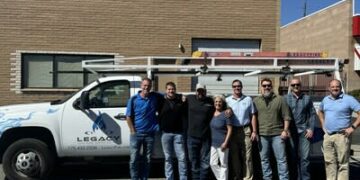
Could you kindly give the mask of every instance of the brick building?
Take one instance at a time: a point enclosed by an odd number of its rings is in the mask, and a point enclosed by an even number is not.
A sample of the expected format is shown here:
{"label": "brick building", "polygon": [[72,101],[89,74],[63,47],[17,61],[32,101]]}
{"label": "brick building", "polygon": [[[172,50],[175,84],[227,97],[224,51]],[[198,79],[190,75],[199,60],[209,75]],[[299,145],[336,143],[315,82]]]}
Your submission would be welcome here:
{"label": "brick building", "polygon": [[[190,56],[192,52],[201,49],[234,48],[240,51],[279,51],[279,23],[280,1],[259,0],[255,1],[239,0],[216,1],[202,0],[193,1],[167,0],[152,1],[146,0],[133,1],[125,0],[121,1],[105,0],[97,1],[93,0],[83,1],[77,0],[49,1],[4,0],[0,2],[0,92],[1,98],[0,105],[17,103],[45,101],[57,99],[78,89],[95,78],[84,72],[80,64],[81,60],[86,59],[117,58],[121,56],[163,55],[180,56]],[[185,52],[180,52],[178,48],[179,43],[183,45]]]}
{"label": "brick building", "polygon": [[[326,52],[329,57],[335,57],[349,60],[349,64],[345,65],[342,75],[345,91],[350,91],[356,89],[360,89],[360,62],[359,58],[354,51],[358,45],[360,34],[360,26],[353,28],[355,24],[360,25],[360,18],[358,18],[356,22],[356,16],[353,11],[353,0],[343,0],[328,7],[320,10],[296,21],[281,27],[280,32],[280,51],[305,51]],[[315,76],[316,75],[309,77],[313,79],[309,86],[322,86],[326,88],[328,85],[328,78],[325,82],[323,77]]]}

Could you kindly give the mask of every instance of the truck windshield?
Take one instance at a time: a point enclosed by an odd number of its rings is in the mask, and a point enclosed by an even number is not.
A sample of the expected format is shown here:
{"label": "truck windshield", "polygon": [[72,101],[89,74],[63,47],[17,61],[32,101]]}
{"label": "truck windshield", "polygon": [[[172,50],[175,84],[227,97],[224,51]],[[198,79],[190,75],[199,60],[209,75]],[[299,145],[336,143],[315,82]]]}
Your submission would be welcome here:
{"label": "truck windshield", "polygon": [[61,104],[65,102],[69,99],[75,94],[79,91],[75,91],[77,92],[74,92],[66,96],[62,99],[54,100],[49,103],[52,105],[56,105]]}
{"label": "truck windshield", "polygon": [[[49,103],[52,105],[56,105],[61,104],[65,102],[71,98],[73,96],[84,89],[85,88],[88,86],[84,86],[84,87],[75,92],[72,93],[66,96],[62,99],[54,100]],[[94,81],[88,84],[89,85],[94,82],[98,80],[94,80]]]}

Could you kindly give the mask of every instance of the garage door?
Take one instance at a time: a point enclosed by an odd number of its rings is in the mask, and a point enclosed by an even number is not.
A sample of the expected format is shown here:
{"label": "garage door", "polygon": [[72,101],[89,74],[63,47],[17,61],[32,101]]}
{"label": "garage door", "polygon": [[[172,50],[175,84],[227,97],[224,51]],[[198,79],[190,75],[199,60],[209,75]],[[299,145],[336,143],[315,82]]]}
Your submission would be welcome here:
{"label": "garage door", "polygon": [[196,51],[209,52],[259,52],[260,50],[260,40],[248,40],[228,39],[203,39],[195,38],[193,39],[192,40],[192,52]]}
{"label": "garage door", "polygon": [[[238,79],[242,81],[244,86],[243,91],[244,94],[253,96],[254,95],[258,95],[259,89],[259,84],[258,86],[259,79],[257,76],[245,77],[241,74],[237,75],[232,74],[230,75],[225,75],[225,74],[221,76],[222,81],[216,81],[218,75],[207,74],[209,75],[203,75],[198,77],[198,82],[206,85],[208,90],[209,94],[228,94],[226,95],[232,94],[231,84],[234,79]],[[260,52],[260,40],[250,40],[228,39],[209,39],[194,38],[192,41],[192,48],[193,52],[195,51],[210,52]]]}
{"label": "garage door", "polygon": [[207,74],[209,75],[203,75],[198,77],[198,82],[202,84],[206,85],[207,89],[209,95],[222,94],[226,96],[231,95],[232,93],[232,89],[231,85],[233,80],[238,79],[242,81],[243,85],[243,94],[251,96],[255,96],[258,95],[258,90],[259,86],[258,84],[259,80],[258,76],[255,76],[245,77],[242,75],[232,75],[234,74],[228,75],[222,75],[221,77],[222,81],[217,81],[217,75],[211,74]]}

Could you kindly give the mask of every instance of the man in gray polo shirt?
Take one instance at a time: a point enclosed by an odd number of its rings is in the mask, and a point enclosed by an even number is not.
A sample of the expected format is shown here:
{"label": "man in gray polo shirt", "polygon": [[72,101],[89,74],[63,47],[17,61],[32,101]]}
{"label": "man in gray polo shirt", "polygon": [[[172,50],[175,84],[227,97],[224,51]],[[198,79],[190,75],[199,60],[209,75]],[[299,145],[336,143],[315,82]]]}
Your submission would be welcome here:
{"label": "man in gray polo shirt", "polygon": [[255,109],[251,97],[242,94],[242,82],[236,78],[232,83],[233,94],[225,99],[229,107],[232,109],[234,116],[232,116],[233,129],[233,133],[230,140],[230,154],[232,169],[231,173],[234,177],[229,178],[231,179],[245,179],[243,180],[253,179],[253,173],[252,150],[252,141],[256,139],[257,135],[256,124]]}

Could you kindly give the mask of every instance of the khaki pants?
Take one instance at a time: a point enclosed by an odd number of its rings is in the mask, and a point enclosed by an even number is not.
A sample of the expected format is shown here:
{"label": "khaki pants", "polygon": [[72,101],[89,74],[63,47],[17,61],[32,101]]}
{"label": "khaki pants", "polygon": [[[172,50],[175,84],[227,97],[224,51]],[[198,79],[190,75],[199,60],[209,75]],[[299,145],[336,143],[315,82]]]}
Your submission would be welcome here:
{"label": "khaki pants", "polygon": [[[251,132],[251,130],[249,126],[243,128],[241,127],[237,127],[233,126],[232,137],[231,136],[230,147],[230,153],[232,168],[232,173],[235,177],[229,179],[240,179],[249,180],[253,179],[253,171],[252,150],[252,142],[250,138]],[[242,175],[243,177],[240,176]]]}
{"label": "khaki pants", "polygon": [[349,164],[350,142],[349,138],[342,134],[332,134],[334,135],[325,134],[324,137],[323,145],[324,151],[324,156],[327,180],[348,180],[349,178]]}

